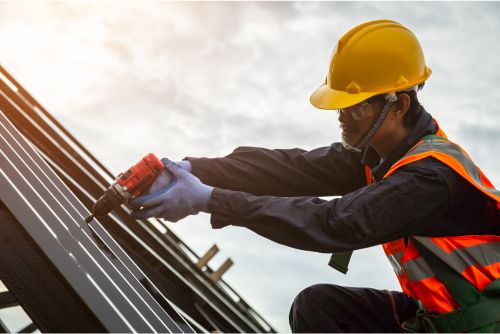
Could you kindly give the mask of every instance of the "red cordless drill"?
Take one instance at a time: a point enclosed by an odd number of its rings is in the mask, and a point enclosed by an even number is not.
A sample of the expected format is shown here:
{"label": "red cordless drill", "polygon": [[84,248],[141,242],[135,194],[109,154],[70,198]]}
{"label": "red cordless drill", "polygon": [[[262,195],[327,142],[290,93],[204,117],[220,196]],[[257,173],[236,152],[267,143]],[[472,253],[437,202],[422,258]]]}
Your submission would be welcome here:
{"label": "red cordless drill", "polygon": [[96,216],[104,216],[112,210],[131,198],[143,194],[152,184],[155,179],[164,169],[164,165],[154,154],[150,153],[125,172],[119,174],[115,181],[104,193],[97,201],[92,208],[92,214],[84,220],[88,223]]}

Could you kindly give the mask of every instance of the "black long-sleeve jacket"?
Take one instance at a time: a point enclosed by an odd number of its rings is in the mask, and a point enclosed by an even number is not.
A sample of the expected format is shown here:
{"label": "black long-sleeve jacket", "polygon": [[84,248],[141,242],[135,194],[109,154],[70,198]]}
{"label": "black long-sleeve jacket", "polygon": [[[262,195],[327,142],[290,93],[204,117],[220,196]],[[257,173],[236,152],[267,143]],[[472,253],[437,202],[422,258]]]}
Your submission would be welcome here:
{"label": "black long-sleeve jacket", "polygon": [[[212,227],[219,228],[229,225],[246,227],[267,238],[295,248],[320,252],[338,252],[359,249],[413,235],[438,236],[480,234],[500,235],[500,213],[495,202],[477,190],[449,167],[431,157],[401,167],[390,177],[382,179],[390,167],[397,161],[422,137],[436,132],[437,128],[430,114],[422,110],[421,116],[407,138],[382,162],[375,151],[369,147],[362,155],[348,151],[339,143],[309,151],[298,149],[269,149],[250,147],[240,147],[224,158],[189,158],[193,173],[205,183],[215,187],[209,205]],[[366,186],[363,164],[369,164],[377,183]],[[316,196],[343,196],[329,201]]]}

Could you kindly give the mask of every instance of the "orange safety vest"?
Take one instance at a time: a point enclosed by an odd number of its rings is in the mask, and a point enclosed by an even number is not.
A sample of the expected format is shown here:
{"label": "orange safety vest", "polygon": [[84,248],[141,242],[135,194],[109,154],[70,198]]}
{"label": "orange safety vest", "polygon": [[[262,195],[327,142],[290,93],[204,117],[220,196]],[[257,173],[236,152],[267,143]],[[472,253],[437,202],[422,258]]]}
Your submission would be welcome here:
{"label": "orange safety vest", "polygon": [[[490,283],[496,279],[500,278],[500,236],[492,235],[467,235],[463,236],[431,237],[415,237],[416,240],[481,291]],[[445,313],[450,312],[460,307],[451,295],[445,286],[437,277],[410,240],[403,238],[382,244],[385,253],[394,269],[403,291],[415,299],[420,300],[426,309],[431,312]],[[480,191],[496,201],[500,211],[500,191],[496,190],[491,183],[460,146],[447,140],[443,131],[439,130],[436,136],[424,137],[390,168],[384,178],[390,177],[399,168],[407,164],[429,157],[433,157],[451,168]],[[365,165],[366,183],[371,184],[374,180],[369,167]]]}

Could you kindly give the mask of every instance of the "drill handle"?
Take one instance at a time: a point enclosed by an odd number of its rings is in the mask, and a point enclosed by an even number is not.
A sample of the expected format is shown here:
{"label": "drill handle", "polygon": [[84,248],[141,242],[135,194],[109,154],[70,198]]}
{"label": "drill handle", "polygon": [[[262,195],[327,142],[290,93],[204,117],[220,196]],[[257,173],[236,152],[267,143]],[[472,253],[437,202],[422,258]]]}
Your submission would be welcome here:
{"label": "drill handle", "polygon": [[149,186],[151,186],[154,181],[153,175],[149,174],[143,178],[136,184],[128,190],[131,194],[136,194],[140,195],[145,191],[146,191]]}
{"label": "drill handle", "polygon": [[[180,166],[173,162],[167,158],[160,159],[163,166],[162,171],[165,171],[168,175],[168,177],[163,176],[159,173],[155,175],[149,175],[146,180],[146,176],[138,185],[129,191],[134,194],[133,198],[140,196],[146,195],[146,192],[151,193],[163,192],[167,191],[176,184],[177,178],[174,173],[170,170],[169,166],[174,165],[178,167]],[[160,184],[155,184],[155,182],[159,177],[163,178]],[[138,187],[144,187],[141,189]],[[154,188],[151,187],[154,185]]]}
{"label": "drill handle", "polygon": [[[150,193],[152,192],[148,191],[150,189],[154,182],[160,175],[158,175],[150,182],[149,183],[150,177],[148,176],[148,180],[145,180],[146,178],[139,184],[137,186],[130,190],[130,192],[135,194],[137,195],[132,196],[132,198],[136,198],[137,197],[147,195],[145,194]],[[163,192],[167,191],[176,184],[177,180],[176,176],[173,173],[166,165],[164,169],[166,171],[169,176],[169,181],[168,185],[165,186],[158,190],[154,191],[155,192],[159,191]],[[140,188],[143,187],[142,189]]]}

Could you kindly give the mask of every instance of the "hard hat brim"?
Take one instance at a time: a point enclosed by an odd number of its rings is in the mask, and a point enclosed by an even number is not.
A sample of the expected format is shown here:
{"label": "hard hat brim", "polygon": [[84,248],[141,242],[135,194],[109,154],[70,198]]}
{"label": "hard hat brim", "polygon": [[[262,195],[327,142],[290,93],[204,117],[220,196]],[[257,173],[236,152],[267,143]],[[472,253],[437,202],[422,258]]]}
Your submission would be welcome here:
{"label": "hard hat brim", "polygon": [[364,92],[355,94],[351,94],[344,91],[340,91],[332,89],[328,85],[324,84],[313,92],[310,98],[310,101],[313,106],[319,109],[332,110],[340,109],[349,107],[359,103],[373,96],[380,94],[379,92]]}

